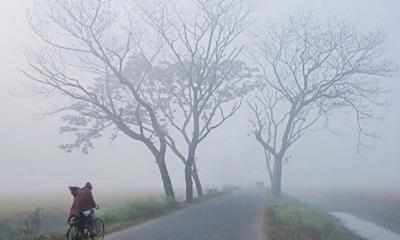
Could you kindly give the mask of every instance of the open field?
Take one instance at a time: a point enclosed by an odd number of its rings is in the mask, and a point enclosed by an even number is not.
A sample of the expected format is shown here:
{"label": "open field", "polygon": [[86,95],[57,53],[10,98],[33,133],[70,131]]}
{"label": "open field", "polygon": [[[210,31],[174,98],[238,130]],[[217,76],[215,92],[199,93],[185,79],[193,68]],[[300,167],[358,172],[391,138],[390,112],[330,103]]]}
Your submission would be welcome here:
{"label": "open field", "polygon": [[333,216],[326,212],[294,199],[284,197],[281,199],[277,199],[269,195],[267,202],[264,226],[266,238],[268,240],[331,240],[362,240],[364,239],[346,228],[343,223]]}
{"label": "open field", "polygon": [[400,192],[396,191],[363,190],[330,191],[312,190],[306,191],[302,190],[303,191],[296,191],[295,196],[313,205],[330,212],[346,212],[365,220],[372,222],[389,230],[400,235]]}

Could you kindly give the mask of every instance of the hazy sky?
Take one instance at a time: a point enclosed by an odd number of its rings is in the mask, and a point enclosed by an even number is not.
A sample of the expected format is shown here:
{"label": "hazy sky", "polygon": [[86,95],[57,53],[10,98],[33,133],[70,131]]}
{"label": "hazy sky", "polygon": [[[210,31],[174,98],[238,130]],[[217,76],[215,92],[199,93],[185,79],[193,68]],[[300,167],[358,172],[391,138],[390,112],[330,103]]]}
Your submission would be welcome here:
{"label": "hazy sky", "polygon": [[[35,119],[36,114],[49,107],[48,102],[37,97],[28,97],[14,96],[25,93],[26,79],[17,71],[27,67],[22,51],[32,43],[32,34],[25,18],[25,11],[31,1],[16,0],[0,2],[0,189],[10,192],[21,189],[40,190],[50,189],[63,191],[67,185],[80,184],[87,180],[91,181],[103,191],[113,186],[128,189],[159,188],[161,183],[156,165],[145,147],[126,138],[121,138],[112,144],[107,141],[100,141],[89,155],[79,153],[67,154],[57,149],[58,144],[68,141],[69,136],[60,136],[58,132],[60,121],[55,117],[39,121]],[[284,185],[331,186],[350,187],[354,186],[373,187],[400,187],[400,130],[398,126],[400,118],[400,84],[398,79],[387,79],[385,85],[393,90],[387,97],[391,105],[386,114],[386,121],[377,128],[382,136],[376,143],[375,150],[364,153],[363,157],[357,156],[355,148],[355,138],[347,117],[337,116],[335,126],[343,128],[347,134],[343,139],[324,133],[310,134],[294,148],[292,160],[284,168]],[[245,110],[216,132],[200,147],[198,163],[201,177],[205,185],[236,183],[246,183],[262,180],[266,181],[266,173],[262,151],[253,139],[245,134],[248,130]],[[388,41],[392,58],[400,59],[400,0],[264,0],[261,7],[257,8],[257,15],[261,20],[300,11],[311,11],[320,16],[338,16],[350,18],[366,29],[381,27],[385,28],[388,34]],[[167,163],[176,186],[181,187],[184,182],[182,164],[171,155]]]}

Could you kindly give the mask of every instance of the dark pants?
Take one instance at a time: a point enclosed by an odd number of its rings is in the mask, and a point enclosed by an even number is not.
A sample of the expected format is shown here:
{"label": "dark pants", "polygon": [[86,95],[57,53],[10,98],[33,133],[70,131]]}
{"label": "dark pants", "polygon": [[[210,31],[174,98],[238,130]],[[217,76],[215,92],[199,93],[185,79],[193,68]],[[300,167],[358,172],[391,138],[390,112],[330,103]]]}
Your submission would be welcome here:
{"label": "dark pants", "polygon": [[96,233],[95,218],[95,212],[93,209],[87,217],[86,216],[86,221],[87,227],[89,231],[89,232],[91,235]]}

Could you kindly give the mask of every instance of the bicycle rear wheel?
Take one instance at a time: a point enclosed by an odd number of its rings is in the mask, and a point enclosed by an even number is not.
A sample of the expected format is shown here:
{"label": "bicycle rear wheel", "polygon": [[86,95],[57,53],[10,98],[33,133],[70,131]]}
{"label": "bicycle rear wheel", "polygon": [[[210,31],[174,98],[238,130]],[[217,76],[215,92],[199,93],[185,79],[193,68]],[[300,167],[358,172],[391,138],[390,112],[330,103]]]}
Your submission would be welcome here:
{"label": "bicycle rear wheel", "polygon": [[96,237],[93,239],[98,240],[102,240],[104,239],[105,231],[105,225],[103,220],[98,218],[97,217],[95,221],[96,231]]}

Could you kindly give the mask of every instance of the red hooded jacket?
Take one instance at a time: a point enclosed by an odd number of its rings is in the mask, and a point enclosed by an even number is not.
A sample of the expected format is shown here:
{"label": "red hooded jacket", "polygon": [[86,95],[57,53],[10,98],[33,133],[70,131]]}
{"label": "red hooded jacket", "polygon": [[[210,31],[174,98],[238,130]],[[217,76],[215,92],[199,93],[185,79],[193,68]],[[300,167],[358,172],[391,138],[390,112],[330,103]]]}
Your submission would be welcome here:
{"label": "red hooded jacket", "polygon": [[78,187],[69,187],[71,193],[74,197],[74,199],[71,207],[70,210],[69,218],[70,218],[77,213],[79,213],[90,210],[96,207],[96,204],[93,197],[91,190],[87,187],[80,188]]}

